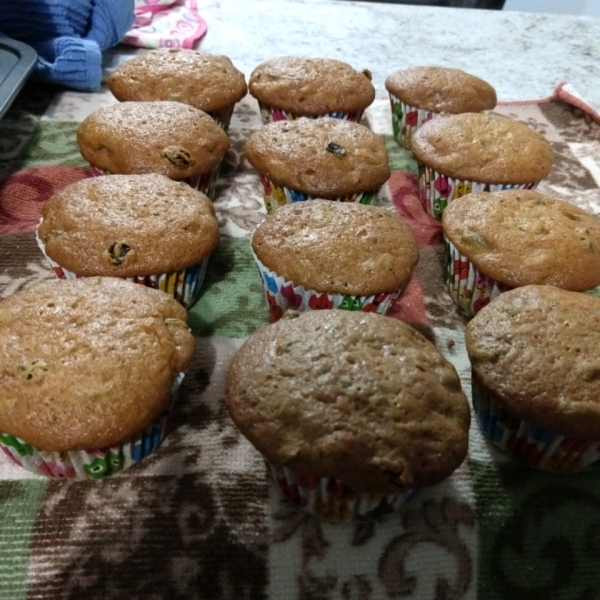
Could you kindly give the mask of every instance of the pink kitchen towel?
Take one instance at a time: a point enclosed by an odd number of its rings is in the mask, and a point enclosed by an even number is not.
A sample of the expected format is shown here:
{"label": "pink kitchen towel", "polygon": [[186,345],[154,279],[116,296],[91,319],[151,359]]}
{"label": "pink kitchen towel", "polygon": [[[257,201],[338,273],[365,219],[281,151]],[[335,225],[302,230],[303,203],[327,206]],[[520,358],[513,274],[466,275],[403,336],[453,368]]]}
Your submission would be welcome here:
{"label": "pink kitchen towel", "polygon": [[132,28],[123,38],[122,43],[147,48],[192,48],[205,33],[207,29],[207,24],[200,16],[198,12],[198,5],[196,0],[135,0],[135,11],[136,19]]}

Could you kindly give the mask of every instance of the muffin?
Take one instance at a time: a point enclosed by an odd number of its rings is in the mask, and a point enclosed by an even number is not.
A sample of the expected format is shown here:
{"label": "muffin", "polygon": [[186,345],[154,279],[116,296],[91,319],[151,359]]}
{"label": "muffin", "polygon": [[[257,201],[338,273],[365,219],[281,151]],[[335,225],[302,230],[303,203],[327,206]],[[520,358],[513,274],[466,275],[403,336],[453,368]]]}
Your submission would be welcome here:
{"label": "muffin", "polygon": [[473,404],[481,429],[496,447],[531,466],[555,473],[571,473],[600,465],[600,363],[597,356],[600,343],[600,299],[590,295],[567,291],[551,286],[525,286],[502,294],[473,318],[467,326],[466,335],[467,350],[472,366]]}
{"label": "muffin", "polygon": [[58,277],[69,279],[94,276],[120,277],[164,291],[187,307],[191,306],[199,296],[209,257],[219,242],[219,231],[212,202],[203,194],[184,183],[174,181],[163,175],[148,174],[144,175],[113,175],[94,177],[71,184],[48,200],[43,206],[42,219],[37,231],[38,243]]}
{"label": "muffin", "polygon": [[246,158],[259,173],[266,209],[270,212],[286,204],[316,198],[370,204],[390,175],[387,150],[382,139],[366,127],[355,123],[329,118],[314,120],[301,118],[295,121],[287,121],[271,124],[253,133],[248,140],[244,150]]}
{"label": "muffin", "polygon": [[524,124],[509,118],[493,114],[479,113],[465,113],[456,115],[441,115],[423,125],[412,137],[411,148],[419,167],[419,194],[426,211],[439,220],[447,204],[456,198],[472,192],[492,192],[510,189],[533,189],[549,174],[553,161],[553,151],[547,140]]}
{"label": "muffin", "polygon": [[295,313],[258,331],[247,340],[235,356],[228,373],[225,401],[233,420],[242,433],[264,457],[279,489],[296,505],[325,520],[338,521],[351,518],[368,519],[390,512],[421,488],[438,484],[453,473],[466,457],[470,412],[457,373],[428,340],[408,325],[398,320],[371,313],[355,313],[338,310],[321,310],[301,314]]}
{"label": "muffin", "polygon": [[264,124],[274,121],[293,120],[302,116],[316,118],[327,116],[339,119],[358,122],[364,111],[375,99],[375,90],[371,81],[371,73],[367,70],[357,71],[347,63],[333,59],[319,58],[305,58],[289,56],[271,59],[261,64],[252,72],[249,82],[249,93],[257,99]]}
{"label": "muffin", "polygon": [[247,87],[244,75],[236,68],[228,57],[177,48],[161,48],[137,56],[124,62],[111,73],[107,80],[107,84],[110,90],[119,101],[176,101],[188,104],[209,114],[223,129],[227,131],[235,104],[245,96]]}
{"label": "muffin", "polygon": [[454,114],[487,111],[495,109],[497,100],[496,93],[493,87],[485,81],[459,69],[434,66],[417,66],[395,72],[387,77],[385,85],[390,97],[394,136],[399,145],[409,148],[412,135],[421,125],[440,113]]}
{"label": "muffin", "polygon": [[108,106],[95,111],[82,122],[77,132],[77,140],[83,158],[89,162],[95,175],[106,174],[135,174],[158,173],[178,181],[183,181],[203,192],[212,200],[222,160],[229,147],[229,139],[226,133],[203,111],[179,102],[158,101],[154,102],[127,102]]}
{"label": "muffin", "polygon": [[587,291],[600,285],[600,221],[576,206],[532,191],[520,190],[500,192],[469,194],[450,204],[444,212],[442,220],[447,259],[445,280],[449,293],[458,306],[472,316],[504,290],[531,284],[547,284],[573,291]]}
{"label": "muffin", "polygon": [[171,404],[193,354],[194,338],[186,326],[186,310],[164,293],[115,278],[91,278],[68,282],[52,281],[29,287],[0,302],[0,447],[13,462],[31,471],[51,477],[99,478],[114,474],[132,465],[154,450],[162,441]]}
{"label": "muffin", "polygon": [[252,238],[252,250],[262,278],[272,321],[277,321],[288,308],[302,311],[331,308],[387,314],[401,294],[419,259],[418,245],[411,230],[399,217],[384,209],[352,203],[338,203],[325,200],[314,200],[284,207],[268,216],[255,231]]}

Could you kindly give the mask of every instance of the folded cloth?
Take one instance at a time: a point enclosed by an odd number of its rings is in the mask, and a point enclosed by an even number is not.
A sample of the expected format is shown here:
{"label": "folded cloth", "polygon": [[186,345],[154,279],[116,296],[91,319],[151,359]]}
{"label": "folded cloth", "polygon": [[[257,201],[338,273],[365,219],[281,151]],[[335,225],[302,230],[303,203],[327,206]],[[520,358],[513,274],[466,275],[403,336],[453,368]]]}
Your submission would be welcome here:
{"label": "folded cloth", "polygon": [[205,33],[207,29],[207,23],[200,17],[196,0],[135,0],[135,11],[136,19],[133,26],[123,39],[122,43],[148,48],[192,48]]}
{"label": "folded cloth", "polygon": [[38,78],[80,90],[93,91],[99,88],[101,80],[101,52],[117,44],[134,23],[134,0],[0,0],[0,30],[3,34],[33,46],[39,55],[35,73]]}

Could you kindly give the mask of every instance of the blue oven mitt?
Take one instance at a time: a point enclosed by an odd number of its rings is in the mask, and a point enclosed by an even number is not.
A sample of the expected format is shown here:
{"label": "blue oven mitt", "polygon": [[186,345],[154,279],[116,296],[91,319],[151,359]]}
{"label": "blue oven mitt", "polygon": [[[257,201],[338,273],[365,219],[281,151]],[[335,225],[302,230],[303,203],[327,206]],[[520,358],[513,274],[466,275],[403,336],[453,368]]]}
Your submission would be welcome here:
{"label": "blue oven mitt", "polygon": [[134,0],[0,0],[0,33],[33,46],[39,55],[35,73],[38,78],[79,90],[94,91],[99,88],[101,81],[101,52],[117,44],[134,23]]}

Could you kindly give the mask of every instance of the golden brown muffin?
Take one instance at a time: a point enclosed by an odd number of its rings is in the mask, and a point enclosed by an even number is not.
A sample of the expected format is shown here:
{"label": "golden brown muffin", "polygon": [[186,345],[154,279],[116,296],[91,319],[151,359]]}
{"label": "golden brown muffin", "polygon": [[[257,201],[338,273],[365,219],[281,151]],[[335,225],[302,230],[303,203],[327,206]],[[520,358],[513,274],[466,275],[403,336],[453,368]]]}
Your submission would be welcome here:
{"label": "golden brown muffin", "polygon": [[552,286],[525,286],[503,294],[482,310],[469,322],[466,332],[467,351],[473,368],[473,376],[482,388],[490,391],[498,402],[519,419],[553,433],[580,439],[600,441],[600,361],[597,354],[600,343],[600,299],[589,295],[566,291]]}
{"label": "golden brown muffin", "polygon": [[469,112],[479,112],[493,109],[496,105],[497,100],[496,93],[493,87],[485,81],[460,69],[434,66],[418,66],[398,71],[388,76],[385,82],[386,89],[397,98],[410,106],[439,113],[446,113],[455,114]]}
{"label": "golden brown muffin", "polygon": [[57,452],[109,447],[141,431],[158,417],[171,402],[171,387],[175,376],[188,367],[194,347],[194,340],[186,325],[186,310],[164,293],[115,278],[91,278],[67,282],[55,281],[32,286],[0,302],[0,431],[15,436],[41,450]]}
{"label": "golden brown muffin", "polygon": [[458,179],[493,184],[522,184],[539,181],[549,174],[553,161],[553,151],[547,140],[524,124],[504,116],[482,113],[465,113],[456,115],[441,115],[422,125],[412,137],[411,149],[418,161],[447,176]]}
{"label": "golden brown muffin", "polygon": [[418,247],[412,231],[399,217],[383,209],[355,203],[341,203],[324,200],[313,200],[285,206],[269,215],[256,230],[252,239],[252,247],[259,260],[272,271],[297,285],[323,293],[367,296],[395,290],[409,279],[419,259]]}
{"label": "golden brown muffin", "polygon": [[249,80],[249,91],[261,103],[299,115],[322,115],[333,112],[353,112],[362,111],[372,103],[375,97],[375,91],[371,81],[371,73],[366,70],[359,72],[346,63],[338,60],[321,58],[304,58],[289,56],[271,59],[256,67]]}
{"label": "golden brown muffin", "polygon": [[320,310],[281,320],[258,331],[247,340],[235,356],[227,378],[226,403],[234,421],[244,435],[276,467],[287,467],[314,477],[336,477],[355,491],[391,494],[407,488],[434,485],[449,476],[466,457],[470,414],[457,373],[430,342],[410,326],[395,319],[374,314],[333,310]]}
{"label": "golden brown muffin", "polygon": [[56,263],[78,275],[85,276],[98,275],[120,277],[130,277],[172,272],[191,266],[209,256],[218,243],[219,233],[213,204],[206,196],[184,183],[173,181],[161,174],[142,175],[109,175],[85,179],[68,186],[50,199],[43,207],[43,218],[37,233],[45,247],[45,253]]}
{"label": "golden brown muffin", "polygon": [[574,291],[585,291],[600,285],[600,221],[576,206],[532,191],[510,190],[492,193],[469,194],[453,201],[444,211],[442,220],[445,235],[461,254],[468,258],[482,274],[510,287],[516,287],[531,284],[548,284]]}
{"label": "golden brown muffin", "polygon": [[238,102],[247,93],[247,85],[243,74],[236,68],[228,57],[189,50],[173,48],[154,50],[137,56],[124,62],[108,76],[107,85],[114,96],[121,101],[176,101],[188,104],[208,113],[226,108]]}
{"label": "golden brown muffin", "polygon": [[229,148],[229,138],[210,116],[194,107],[178,102],[159,101],[155,102],[127,102],[108,106],[95,111],[82,122],[77,133],[77,139],[83,158],[96,168],[112,174],[132,174],[159,173],[177,181],[209,172],[217,165]]}
{"label": "golden brown muffin", "polygon": [[267,175],[275,184],[312,195],[328,199],[377,188],[387,181],[390,175],[387,152],[384,141],[369,129],[356,123],[326,117],[318,120],[303,118],[297,120],[273,123],[253,133],[246,144],[244,151],[248,160],[259,173]]}

